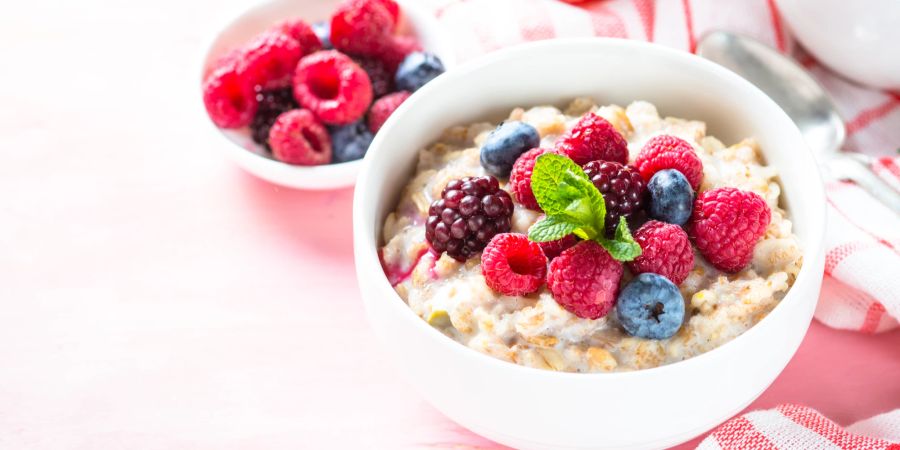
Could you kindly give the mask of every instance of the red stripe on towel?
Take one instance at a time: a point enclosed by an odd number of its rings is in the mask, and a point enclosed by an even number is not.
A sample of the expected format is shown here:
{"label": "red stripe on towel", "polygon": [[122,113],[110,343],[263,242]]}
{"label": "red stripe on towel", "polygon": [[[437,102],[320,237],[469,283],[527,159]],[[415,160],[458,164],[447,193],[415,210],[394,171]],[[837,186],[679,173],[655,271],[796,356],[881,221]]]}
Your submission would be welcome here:
{"label": "red stripe on towel", "polygon": [[685,18],[686,29],[686,33],[688,38],[689,49],[691,53],[695,53],[696,49],[696,39],[694,33],[693,20],[691,8],[690,4],[690,0],[682,0],[683,7]]}

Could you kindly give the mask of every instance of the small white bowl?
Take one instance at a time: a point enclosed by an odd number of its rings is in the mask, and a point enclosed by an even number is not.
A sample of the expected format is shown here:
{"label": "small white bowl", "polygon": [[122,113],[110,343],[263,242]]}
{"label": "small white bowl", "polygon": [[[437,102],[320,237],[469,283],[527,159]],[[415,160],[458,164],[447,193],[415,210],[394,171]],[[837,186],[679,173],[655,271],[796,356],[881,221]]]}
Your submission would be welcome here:
{"label": "small white bowl", "polygon": [[[270,158],[262,148],[253,142],[247,129],[230,130],[220,129],[208,120],[204,120],[221,139],[217,139],[217,146],[246,171],[272,183],[293,188],[317,190],[335,189],[354,185],[362,161],[314,166],[300,166],[287,164]],[[341,2],[337,0],[316,0],[310,1],[276,0],[262,3],[232,19],[218,34],[206,48],[202,61],[200,86],[203,77],[218,58],[229,51],[249,42],[254,36],[282,20],[298,17],[312,23],[321,20],[327,20],[334,9]],[[428,11],[416,6],[415,2],[400,0],[404,19],[400,31],[417,36],[424,49],[437,55],[448,69],[454,64],[454,55],[442,33],[442,28]],[[197,101],[202,101],[202,93],[198,89]]]}
{"label": "small white bowl", "polygon": [[[376,137],[363,164],[354,197],[354,245],[357,274],[369,320],[388,353],[428,401],[454,421],[488,438],[517,448],[552,449],[627,448],[660,448],[684,442],[714,427],[748,405],[776,378],[798,348],[811,320],[822,280],[825,198],[816,163],[799,132],[786,114],[761,91],[731,72],[691,54],[641,42],[610,39],[544,41],[508,49],[459,67],[422,89],[399,108]],[[730,143],[752,135],[758,139],[768,163],[780,170],[785,202],[804,252],[804,265],[788,294],[769,315],[741,336],[710,352],[672,365],[627,373],[573,374],[533,369],[498,360],[454,342],[416,316],[389,285],[378,260],[382,223],[395,204],[415,165],[418,150],[437,139],[445,127],[505,116],[512,107],[563,103],[577,96],[590,96],[602,104],[646,100],[656,104],[662,114],[707,121],[710,133]]]}
{"label": "small white bowl", "polygon": [[818,59],[835,71],[859,83],[881,89],[900,90],[900,54],[896,47],[900,39],[900,0],[778,0],[779,10],[798,40]]}

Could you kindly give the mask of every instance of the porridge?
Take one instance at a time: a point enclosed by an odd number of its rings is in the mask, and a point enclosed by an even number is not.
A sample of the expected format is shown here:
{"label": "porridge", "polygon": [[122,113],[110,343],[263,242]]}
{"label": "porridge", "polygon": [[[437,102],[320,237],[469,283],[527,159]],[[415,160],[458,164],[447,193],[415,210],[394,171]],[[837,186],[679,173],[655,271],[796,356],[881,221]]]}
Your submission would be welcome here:
{"label": "porridge", "polygon": [[603,372],[636,370],[673,363],[709,351],[743,333],[768,314],[786,294],[799,271],[803,256],[786,212],[779,205],[780,190],[776,169],[766,166],[752,138],[727,146],[707,133],[704,122],[660,117],[654,105],[639,100],[627,106],[599,106],[589,99],[576,99],[563,110],[549,105],[513,110],[503,124],[480,123],[448,129],[435,144],[421,151],[414,174],[403,190],[397,208],[385,219],[381,256],[387,279],[413,312],[456,342],[497,358],[525,366],[567,372]]}

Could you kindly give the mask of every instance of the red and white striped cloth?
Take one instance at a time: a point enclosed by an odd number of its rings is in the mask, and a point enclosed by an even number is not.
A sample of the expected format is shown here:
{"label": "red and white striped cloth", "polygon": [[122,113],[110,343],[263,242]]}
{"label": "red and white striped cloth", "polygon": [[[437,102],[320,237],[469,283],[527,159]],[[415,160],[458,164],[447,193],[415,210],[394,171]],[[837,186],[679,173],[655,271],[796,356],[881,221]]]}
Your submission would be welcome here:
{"label": "red and white striped cloth", "polygon": [[[774,0],[605,0],[573,1],[578,7],[550,0],[413,0],[419,3],[435,3],[437,17],[452,33],[459,61],[465,61],[496,49],[528,41],[568,37],[604,36],[645,40],[693,52],[698,38],[707,30],[724,29],[748,35],[797,58],[833,96],[845,121],[848,138],[845,148],[879,157],[875,171],[900,191],[900,95],[861,87],[838,77],[796,47],[780,17]],[[874,333],[896,328],[900,317],[900,218],[852,183],[832,182],[827,184],[829,226],[826,238],[826,272],[815,318],[831,327]],[[772,410],[755,411],[732,419],[713,431],[700,445],[700,449],[900,449],[900,409],[843,428],[812,409],[785,404]]]}
{"label": "red and white striped cloth", "polygon": [[700,443],[698,450],[792,449],[815,450],[838,450],[845,449],[868,450],[900,450],[900,410],[879,415],[856,423],[844,428],[824,416],[811,408],[787,404],[772,409],[751,412],[730,420],[719,427]]}
{"label": "red and white striped cloth", "polygon": [[[436,15],[452,33],[459,61],[469,60],[492,50],[528,41],[567,37],[605,36],[645,40],[689,51],[694,49],[698,37],[708,30],[725,29],[751,36],[784,52],[791,52],[833,96],[846,122],[848,138],[846,149],[883,157],[874,165],[877,172],[900,190],[900,158],[895,157],[900,146],[900,94],[868,89],[851,83],[833,74],[796,46],[780,17],[774,0],[598,0],[579,2],[576,6],[549,0],[426,0],[437,4]],[[831,327],[872,333],[897,328],[900,315],[900,218],[853,184],[834,182],[827,185],[829,227],[826,239],[826,272],[816,318]]]}

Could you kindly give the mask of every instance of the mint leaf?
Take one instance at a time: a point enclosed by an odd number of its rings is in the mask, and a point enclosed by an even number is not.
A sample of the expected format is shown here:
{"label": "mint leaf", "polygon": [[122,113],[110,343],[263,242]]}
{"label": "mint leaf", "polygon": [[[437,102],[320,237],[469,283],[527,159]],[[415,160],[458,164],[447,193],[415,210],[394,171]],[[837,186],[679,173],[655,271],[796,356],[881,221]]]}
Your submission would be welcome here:
{"label": "mint leaf", "polygon": [[604,200],[602,195],[591,182],[580,166],[575,163],[570,159],[561,155],[548,153],[537,158],[532,177],[532,189],[539,204],[548,217],[556,216],[563,220],[577,225],[584,230],[586,235],[593,236],[598,234],[603,228],[603,221],[606,213]]}
{"label": "mint leaf", "polygon": [[528,231],[528,237],[531,241],[538,242],[546,242],[560,239],[572,233],[578,226],[559,218],[558,216],[548,216],[534,224]]}
{"label": "mint leaf", "polygon": [[620,217],[620,221],[615,231],[614,239],[609,239],[601,238],[599,242],[610,254],[613,258],[619,261],[631,261],[642,253],[641,247],[633,238],[628,228],[627,222],[624,217]]}
{"label": "mint leaf", "polygon": [[590,183],[582,169],[570,159],[560,155],[548,153],[540,156],[536,161],[532,176],[532,190],[540,206],[548,216],[564,214],[572,203],[585,197],[585,190],[582,181]]}
{"label": "mint leaf", "polygon": [[546,214],[544,219],[534,224],[529,230],[529,239],[536,242],[545,242],[559,239],[571,233],[582,239],[595,241],[602,245],[614,259],[621,261],[629,261],[640,255],[642,250],[632,237],[625,219],[621,217],[612,239],[606,239],[604,235],[606,210],[605,201],[602,194],[592,183],[582,169],[570,159],[561,155],[547,153],[537,158],[532,175],[531,187],[537,201]]}

